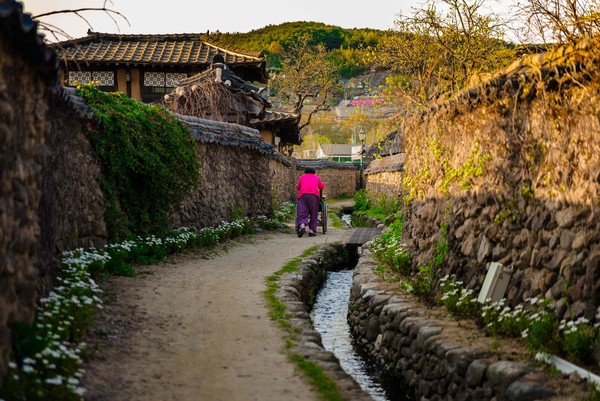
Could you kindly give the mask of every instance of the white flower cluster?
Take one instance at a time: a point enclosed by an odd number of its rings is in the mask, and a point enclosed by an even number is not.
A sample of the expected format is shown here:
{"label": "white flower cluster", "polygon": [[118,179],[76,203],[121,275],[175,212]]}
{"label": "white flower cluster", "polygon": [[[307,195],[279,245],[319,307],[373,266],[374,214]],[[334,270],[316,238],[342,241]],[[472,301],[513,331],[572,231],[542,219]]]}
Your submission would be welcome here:
{"label": "white flower cluster", "polygon": [[54,388],[62,395],[64,390],[78,400],[86,392],[80,382],[83,375],[81,355],[86,345],[80,340],[86,328],[92,322],[95,309],[103,306],[99,297],[101,290],[92,278],[90,273],[92,265],[103,267],[115,255],[125,256],[141,247],[161,247],[182,248],[191,242],[200,239],[202,243],[217,244],[222,236],[240,235],[253,225],[252,221],[247,217],[229,222],[223,222],[216,228],[207,227],[199,229],[184,227],[174,230],[173,234],[164,238],[149,236],[107,245],[104,250],[80,248],[63,253],[61,275],[57,280],[59,284],[53,288],[46,298],[41,299],[36,322],[32,328],[36,342],[44,344],[43,350],[9,363],[9,379],[19,384],[22,394],[32,393],[39,397],[46,395],[46,399],[64,399],[63,395],[55,397]]}
{"label": "white flower cluster", "polygon": [[289,202],[285,202],[280,205],[280,206],[279,210],[275,211],[274,214],[274,219],[279,221],[282,222],[287,220],[294,214],[296,207],[295,203]]}
{"label": "white flower cluster", "polygon": [[78,341],[83,333],[82,323],[91,320],[96,307],[100,309],[102,302],[99,296],[101,290],[91,277],[88,268],[93,263],[104,263],[110,258],[103,251],[77,249],[63,254],[62,276],[57,279],[59,283],[46,297],[40,300],[36,322],[33,328],[36,341],[46,346],[40,351],[22,358],[18,364],[12,361],[9,365],[12,380],[23,383],[31,392],[33,386],[37,392],[47,393],[51,399],[53,392],[52,388],[41,389],[45,385],[59,387],[76,396],[84,395],[85,390],[81,385],[80,380],[83,374],[81,354],[86,344]]}
{"label": "white flower cluster", "polygon": [[[576,320],[570,320],[568,321],[564,319],[560,322],[559,326],[559,330],[562,331],[564,335],[573,334],[575,333],[583,326],[589,325],[590,321],[584,317],[581,317]],[[594,324],[594,328],[599,328],[598,323]]]}

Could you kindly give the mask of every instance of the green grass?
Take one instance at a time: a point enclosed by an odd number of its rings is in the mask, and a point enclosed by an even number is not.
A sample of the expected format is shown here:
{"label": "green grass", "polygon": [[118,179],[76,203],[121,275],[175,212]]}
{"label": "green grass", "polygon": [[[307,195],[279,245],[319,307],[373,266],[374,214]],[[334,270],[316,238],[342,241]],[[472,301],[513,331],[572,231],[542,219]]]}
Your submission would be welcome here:
{"label": "green grass", "polygon": [[337,385],[317,364],[297,354],[290,354],[290,360],[294,362],[301,371],[308,377],[310,382],[317,390],[323,400],[332,401],[341,401],[342,399],[341,395],[338,390]]}
{"label": "green grass", "polygon": [[296,272],[302,259],[308,256],[316,250],[319,246],[313,246],[304,251],[298,258],[293,259],[272,275],[266,278],[267,284],[267,288],[263,293],[268,305],[270,318],[278,324],[279,326],[287,331],[291,330],[291,325],[287,319],[286,308],[285,306],[276,295],[276,291],[280,288],[278,281],[283,274]]}
{"label": "green grass", "polygon": [[286,333],[285,340],[285,348],[288,353],[288,357],[307,378],[317,391],[321,399],[325,401],[341,401],[342,399],[336,384],[327,374],[322,368],[318,366],[315,362],[308,360],[302,356],[291,351],[297,340],[296,334],[301,330],[294,328],[289,320],[289,316],[286,312],[286,307],[277,296],[276,292],[280,287],[279,280],[283,274],[296,272],[302,259],[308,256],[317,250],[318,246],[313,246],[304,251],[298,258],[293,259],[272,275],[266,278],[267,288],[263,293],[269,309],[269,316]]}
{"label": "green grass", "polygon": [[328,221],[331,222],[332,227],[340,229],[345,228],[348,226],[340,219],[336,213],[329,212],[328,215]]}
{"label": "green grass", "polygon": [[328,201],[332,202],[344,200],[353,199],[353,195],[345,193],[343,193],[333,198],[329,198]]}

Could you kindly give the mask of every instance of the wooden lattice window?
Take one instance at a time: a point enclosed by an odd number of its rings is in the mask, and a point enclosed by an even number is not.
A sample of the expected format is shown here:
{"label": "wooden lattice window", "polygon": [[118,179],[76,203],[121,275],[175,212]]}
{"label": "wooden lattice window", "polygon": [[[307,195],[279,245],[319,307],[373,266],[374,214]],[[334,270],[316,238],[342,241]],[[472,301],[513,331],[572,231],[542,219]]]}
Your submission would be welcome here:
{"label": "wooden lattice window", "polygon": [[158,102],[162,101],[163,96],[171,91],[178,86],[181,80],[187,77],[187,73],[176,73],[154,72],[144,72],[143,81],[143,102]]}
{"label": "wooden lattice window", "polygon": [[115,87],[115,75],[113,71],[69,71],[68,78],[68,84],[73,86],[76,81],[83,84],[87,84],[91,82],[99,83],[100,87]]}

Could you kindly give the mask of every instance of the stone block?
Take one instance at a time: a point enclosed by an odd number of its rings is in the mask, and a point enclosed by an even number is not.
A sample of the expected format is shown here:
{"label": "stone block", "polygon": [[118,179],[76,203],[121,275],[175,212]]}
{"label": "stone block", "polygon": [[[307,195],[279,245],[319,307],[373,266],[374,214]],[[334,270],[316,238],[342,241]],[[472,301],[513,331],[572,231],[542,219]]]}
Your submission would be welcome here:
{"label": "stone block", "polygon": [[531,368],[523,364],[509,361],[501,361],[491,364],[486,371],[486,377],[492,387],[497,390],[504,391],[513,382],[517,380],[532,370]]}
{"label": "stone block", "polygon": [[467,386],[474,387],[478,387],[483,381],[484,376],[487,369],[491,362],[487,360],[481,359],[476,359],[470,364],[465,375],[465,382]]}
{"label": "stone block", "polygon": [[517,381],[511,383],[507,389],[506,392],[507,397],[512,401],[531,401],[540,400],[554,396],[555,392],[548,388],[542,386],[536,383]]}
{"label": "stone block", "polygon": [[473,360],[478,359],[485,358],[489,356],[489,352],[485,350],[462,347],[449,350],[446,354],[446,359],[448,360],[449,366],[451,366],[458,375],[459,377],[464,378],[464,377],[469,366]]}
{"label": "stone block", "polygon": [[417,347],[422,350],[425,348],[425,341],[431,337],[441,333],[442,331],[442,327],[432,326],[422,326],[418,331],[415,342]]}

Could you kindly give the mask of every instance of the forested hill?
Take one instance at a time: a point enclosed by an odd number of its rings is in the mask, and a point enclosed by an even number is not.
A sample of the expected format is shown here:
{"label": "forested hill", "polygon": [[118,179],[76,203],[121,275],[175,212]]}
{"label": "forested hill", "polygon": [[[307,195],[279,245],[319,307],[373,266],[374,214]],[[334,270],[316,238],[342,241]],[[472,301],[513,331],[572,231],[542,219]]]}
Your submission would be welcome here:
{"label": "forested hill", "polygon": [[363,53],[365,48],[376,46],[380,38],[384,35],[385,31],[363,28],[346,29],[341,27],[314,22],[288,22],[277,25],[269,25],[263,28],[244,33],[224,33],[218,32],[210,33],[210,37],[221,43],[244,49],[259,51],[264,51],[269,61],[269,67],[279,67],[282,56],[285,52],[299,37],[306,36],[311,38],[310,44],[323,44],[330,52],[332,58],[336,63],[342,76],[349,77],[362,73],[365,69]]}

